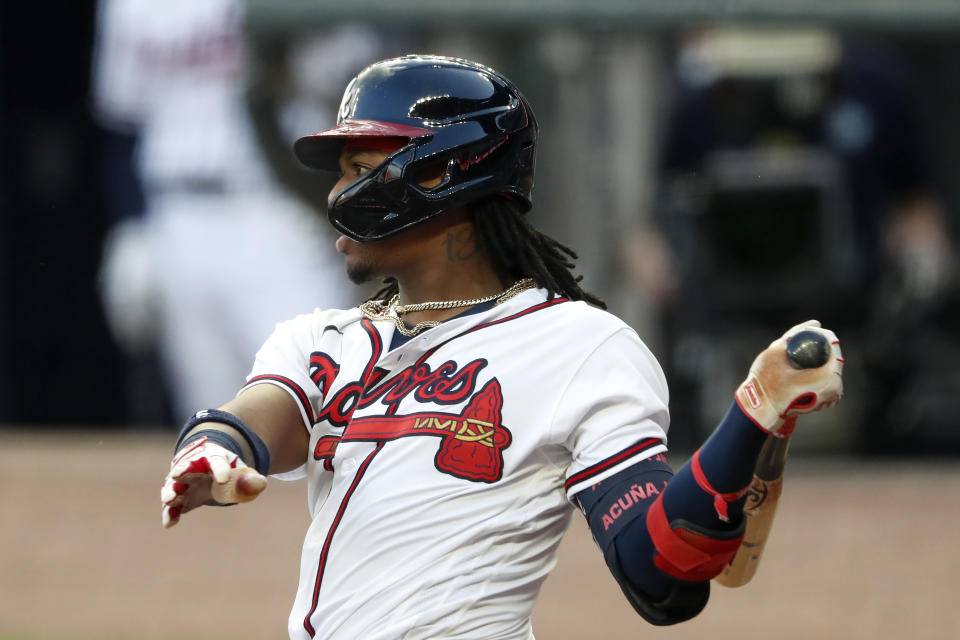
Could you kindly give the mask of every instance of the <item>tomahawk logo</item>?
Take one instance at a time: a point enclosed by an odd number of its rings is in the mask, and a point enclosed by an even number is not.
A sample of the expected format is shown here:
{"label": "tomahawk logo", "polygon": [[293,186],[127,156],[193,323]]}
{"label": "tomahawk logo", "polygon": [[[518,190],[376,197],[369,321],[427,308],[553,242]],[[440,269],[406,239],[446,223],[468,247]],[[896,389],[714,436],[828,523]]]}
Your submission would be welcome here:
{"label": "tomahawk logo", "polygon": [[463,411],[458,414],[442,412],[422,412],[403,416],[393,415],[356,417],[351,421],[341,437],[327,436],[320,439],[315,446],[314,458],[328,463],[335,453],[339,441],[383,441],[412,436],[431,436],[440,438],[439,448],[433,461],[438,471],[469,480],[490,483],[501,479],[503,470],[503,450],[510,445],[512,438],[509,430],[501,424],[503,399],[499,382],[495,377],[472,397]]}

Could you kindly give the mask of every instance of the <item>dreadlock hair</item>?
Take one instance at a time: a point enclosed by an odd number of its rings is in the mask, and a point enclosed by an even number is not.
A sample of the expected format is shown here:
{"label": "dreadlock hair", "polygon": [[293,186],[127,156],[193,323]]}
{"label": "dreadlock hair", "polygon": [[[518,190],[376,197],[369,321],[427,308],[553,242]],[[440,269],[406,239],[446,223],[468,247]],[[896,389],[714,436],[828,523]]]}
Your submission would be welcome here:
{"label": "dreadlock hair", "polygon": [[[561,295],[571,300],[581,300],[605,310],[606,302],[580,287],[581,276],[574,276],[571,271],[578,256],[572,249],[536,229],[513,201],[500,197],[492,197],[470,204],[468,210],[470,219],[473,225],[480,250],[487,254],[500,281],[506,286],[520,278],[531,278],[542,288],[547,290],[549,300]],[[399,292],[396,279],[388,278],[384,282],[385,286],[374,294],[370,299],[387,301]]]}

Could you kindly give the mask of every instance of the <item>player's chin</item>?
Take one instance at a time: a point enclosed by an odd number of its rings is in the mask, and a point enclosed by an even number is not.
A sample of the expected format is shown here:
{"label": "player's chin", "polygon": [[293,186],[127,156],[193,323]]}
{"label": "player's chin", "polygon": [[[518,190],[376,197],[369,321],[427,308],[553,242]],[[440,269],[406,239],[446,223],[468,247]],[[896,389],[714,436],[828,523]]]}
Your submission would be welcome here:
{"label": "player's chin", "polygon": [[364,284],[373,280],[375,275],[370,265],[359,260],[351,259],[349,256],[346,261],[346,272],[349,279],[355,284],[359,285]]}

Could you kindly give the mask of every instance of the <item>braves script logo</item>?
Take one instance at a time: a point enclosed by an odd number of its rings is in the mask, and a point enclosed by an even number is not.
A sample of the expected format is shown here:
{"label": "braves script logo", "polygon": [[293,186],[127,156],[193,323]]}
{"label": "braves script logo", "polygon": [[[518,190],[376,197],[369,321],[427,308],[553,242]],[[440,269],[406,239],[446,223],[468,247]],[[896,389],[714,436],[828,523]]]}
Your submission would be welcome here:
{"label": "braves script logo", "polygon": [[[487,365],[486,359],[476,359],[461,368],[453,361],[446,361],[434,371],[428,363],[421,362],[402,371],[380,386],[376,386],[388,372],[381,369],[372,368],[363,375],[364,381],[349,382],[329,400],[317,416],[316,423],[325,420],[338,427],[346,426],[357,408],[367,406],[379,400],[387,406],[386,413],[391,414],[396,412],[402,399],[412,394],[419,402],[431,402],[439,404],[458,404],[474,392],[478,372]],[[311,378],[321,391],[328,392],[341,368],[326,353],[313,353],[310,358]]]}
{"label": "braves script logo", "polygon": [[[412,436],[433,436],[441,439],[434,461],[436,468],[443,473],[474,481],[495,482],[501,478],[503,467],[503,450],[510,445],[512,437],[508,429],[502,425],[503,396],[499,381],[493,378],[476,394],[477,373],[488,363],[480,358],[460,368],[452,361],[447,361],[435,370],[422,362],[401,372],[379,387],[374,385],[385,376],[385,371],[372,369],[366,377],[368,384],[350,383],[336,393],[320,412],[319,417],[336,426],[347,426],[342,436],[324,436],[315,444],[314,459],[320,459],[329,470],[340,440],[377,442]],[[410,395],[418,401],[439,404],[455,404],[469,398],[467,406],[459,414],[434,411],[395,416],[400,401]],[[317,386],[328,390],[339,369],[328,355],[315,353],[311,357],[312,377]],[[352,419],[353,411],[377,401],[387,406],[384,415],[366,416]]]}

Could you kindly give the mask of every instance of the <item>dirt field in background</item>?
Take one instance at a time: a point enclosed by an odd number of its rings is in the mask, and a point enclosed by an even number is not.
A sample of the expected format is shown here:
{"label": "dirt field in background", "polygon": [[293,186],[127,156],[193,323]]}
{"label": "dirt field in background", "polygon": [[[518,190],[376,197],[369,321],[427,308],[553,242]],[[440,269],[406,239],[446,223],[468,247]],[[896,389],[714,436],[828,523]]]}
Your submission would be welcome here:
{"label": "dirt field in background", "polygon": [[[176,640],[260,640],[285,638],[286,615],[294,593],[300,544],[307,524],[304,484],[272,481],[264,497],[242,508],[198,510],[171,531],[161,530],[158,489],[169,460],[170,435],[151,433],[29,433],[0,430],[0,636],[33,639]],[[711,604],[696,620],[673,627],[655,628],[642,621],[623,599],[579,517],[565,539],[558,566],[546,583],[534,620],[537,640],[657,638],[667,640],[871,639],[948,640],[960,637],[960,547],[960,462],[905,461],[883,464],[795,459],[788,461],[788,479],[776,528],[757,578],[739,590],[714,586]]]}

